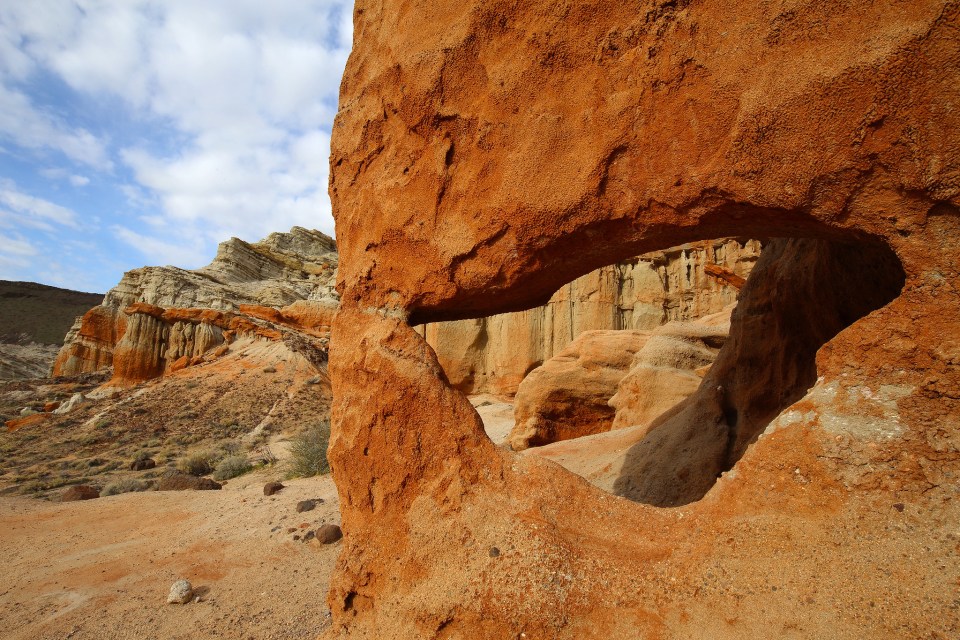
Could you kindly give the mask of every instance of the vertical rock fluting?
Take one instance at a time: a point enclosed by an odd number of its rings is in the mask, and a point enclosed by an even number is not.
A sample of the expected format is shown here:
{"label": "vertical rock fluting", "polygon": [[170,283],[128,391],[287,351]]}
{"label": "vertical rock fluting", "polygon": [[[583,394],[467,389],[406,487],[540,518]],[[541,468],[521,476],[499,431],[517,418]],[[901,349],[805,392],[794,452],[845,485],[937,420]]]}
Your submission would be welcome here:
{"label": "vertical rock fluting", "polygon": [[[294,227],[288,233],[275,233],[253,244],[234,238],[220,244],[213,263],[193,272],[173,267],[146,267],[125,273],[119,284],[107,293],[102,304],[88,311],[71,329],[53,366],[53,376],[84,373],[114,366],[113,384],[127,385],[145,381],[195,361],[209,350],[233,339],[236,329],[260,338],[281,338],[277,329],[264,330],[263,325],[295,325],[309,332],[327,332],[336,302],[333,284],[337,261],[336,244],[331,238],[317,231]],[[249,315],[248,321],[241,322],[234,315]]]}
{"label": "vertical rock fluting", "polygon": [[434,350],[452,385],[468,394],[485,392],[512,395],[529,372],[561,352],[582,332],[594,330],[649,330],[671,321],[695,319],[719,311],[736,300],[740,280],[748,275],[760,252],[760,242],[752,240],[722,239],[695,243],[647,254],[598,269],[561,287],[545,305],[525,311],[476,319],[431,324],[417,328]]}
{"label": "vertical rock fluting", "polygon": [[[339,239],[341,308],[334,321],[330,368],[335,400],[330,456],[341,499],[344,542],[328,598],[334,620],[327,637],[376,638],[690,638],[707,632],[716,637],[950,637],[960,632],[960,617],[953,605],[960,569],[953,560],[960,456],[960,299],[960,146],[958,4],[944,1],[768,4],[723,1],[547,3],[357,0],[354,47],[346,70],[333,137],[330,187]],[[528,309],[545,303],[563,284],[606,264],[677,244],[726,236],[815,238],[855,245],[887,244],[902,264],[905,282],[898,297],[835,335],[817,351],[814,387],[775,417],[767,431],[701,501],[663,510],[611,496],[546,460],[499,450],[485,438],[476,412],[447,379],[430,345],[410,326]],[[785,351],[761,354],[757,371],[792,362]]]}

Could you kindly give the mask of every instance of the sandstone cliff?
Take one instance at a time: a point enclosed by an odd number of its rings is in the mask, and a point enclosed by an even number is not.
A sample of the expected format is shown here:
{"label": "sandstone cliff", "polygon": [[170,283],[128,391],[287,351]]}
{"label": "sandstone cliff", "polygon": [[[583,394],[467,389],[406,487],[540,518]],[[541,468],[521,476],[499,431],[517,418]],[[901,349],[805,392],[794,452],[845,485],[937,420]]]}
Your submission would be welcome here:
{"label": "sandstone cliff", "polygon": [[[327,600],[333,616],[327,638],[584,638],[954,637],[959,630],[955,523],[960,519],[960,250],[960,5],[950,0],[750,3],[722,0],[644,1],[356,0],[354,46],[345,72],[332,139],[330,191],[337,224],[341,305],[334,321],[330,366],[334,397],[330,460],[342,501],[343,547]],[[698,428],[650,431],[662,452],[703,453],[709,467],[669,463],[649,486],[643,476],[623,485],[640,503],[616,497],[535,454],[505,451],[488,440],[477,412],[450,381],[415,326],[521,310],[544,304],[559,287],[602,266],[682,243],[729,237],[790,238],[758,287],[757,305],[735,322],[770,341],[750,347],[733,337],[725,344],[727,382],[713,387],[715,407]],[[713,484],[700,500],[686,501],[708,473]],[[633,470],[648,457],[631,447]]]}
{"label": "sandstone cliff", "polygon": [[667,322],[689,320],[717,312],[736,301],[739,288],[759,256],[761,243],[755,240],[722,239],[684,245],[647,254],[598,269],[561,287],[547,304],[530,310],[469,320],[435,323],[417,328],[433,348],[452,385],[466,393],[490,393],[512,395],[529,372],[562,351],[582,332],[593,330],[651,330]]}
{"label": "sandstone cliff", "polygon": [[514,451],[628,427],[648,427],[696,391],[727,338],[731,308],[691,321],[673,321],[647,332],[625,330],[585,332],[565,349],[529,374],[520,384],[515,401],[515,426],[507,440]]}
{"label": "sandstone cliff", "polygon": [[54,364],[53,376],[72,375],[114,366],[113,384],[131,384],[200,362],[206,354],[216,358],[223,353],[210,351],[245,336],[277,341],[294,341],[305,336],[316,340],[317,349],[325,350],[326,336],[338,299],[333,287],[337,263],[336,242],[320,232],[295,227],[288,233],[275,233],[253,245],[235,238],[221,244],[211,265],[192,271],[169,267],[147,267],[127,272],[118,285],[107,293],[102,303],[76,320]]}

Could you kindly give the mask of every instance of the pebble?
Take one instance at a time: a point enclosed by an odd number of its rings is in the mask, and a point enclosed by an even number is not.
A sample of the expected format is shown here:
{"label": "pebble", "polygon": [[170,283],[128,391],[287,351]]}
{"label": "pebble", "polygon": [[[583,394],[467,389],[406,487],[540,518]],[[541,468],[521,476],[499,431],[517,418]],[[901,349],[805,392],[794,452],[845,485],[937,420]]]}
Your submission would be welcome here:
{"label": "pebble", "polygon": [[184,579],[180,579],[172,584],[167,600],[167,604],[187,604],[193,597],[193,592],[191,583]]}

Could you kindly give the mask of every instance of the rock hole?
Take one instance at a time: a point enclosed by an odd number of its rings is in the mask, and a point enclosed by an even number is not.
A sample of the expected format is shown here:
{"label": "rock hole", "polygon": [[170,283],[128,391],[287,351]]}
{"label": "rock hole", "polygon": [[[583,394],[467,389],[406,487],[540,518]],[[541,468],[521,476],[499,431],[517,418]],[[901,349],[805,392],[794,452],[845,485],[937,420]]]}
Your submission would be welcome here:
{"label": "rock hole", "polygon": [[869,240],[781,239],[768,240],[718,239],[655,252],[598,270],[560,288],[547,305],[529,311],[421,327],[453,385],[472,396],[492,440],[506,448],[550,459],[611,493],[664,508],[699,501],[725,471],[730,470],[774,418],[799,399],[817,382],[816,352],[846,327],[897,298],[906,278],[898,258],[886,245]]}

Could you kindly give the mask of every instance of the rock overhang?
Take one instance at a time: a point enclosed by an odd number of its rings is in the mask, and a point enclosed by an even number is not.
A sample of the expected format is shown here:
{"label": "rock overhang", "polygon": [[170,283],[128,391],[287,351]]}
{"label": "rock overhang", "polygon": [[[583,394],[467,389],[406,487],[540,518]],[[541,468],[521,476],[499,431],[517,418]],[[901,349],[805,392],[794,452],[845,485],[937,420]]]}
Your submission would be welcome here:
{"label": "rock overhang", "polygon": [[[737,591],[785,617],[803,597],[801,584],[815,573],[832,586],[840,611],[865,595],[886,557],[912,543],[889,530],[875,508],[896,495],[937,523],[938,479],[956,471],[960,380],[954,363],[933,348],[938,336],[959,333],[957,291],[960,194],[957,28],[958,6],[949,2],[747,5],[732,2],[560,3],[366,2],[357,2],[355,48],[348,63],[332,145],[330,188],[341,254],[338,288],[342,295],[330,353],[335,399],[331,461],[341,495],[346,542],[330,596],[336,633],[431,637],[502,637],[523,632],[552,637],[627,636],[643,631],[680,638],[701,615],[718,616],[738,606]],[[676,510],[653,509],[608,496],[546,462],[521,460],[490,445],[467,399],[449,387],[432,351],[407,324],[484,315],[535,306],[565,282],[607,263],[680,243],[736,234],[754,237],[804,237],[886,244],[896,252],[906,276],[901,296],[828,341],[815,356],[821,384],[894,386],[914,391],[894,400],[902,432],[879,445],[837,425],[852,410],[818,391],[796,403],[790,415],[806,416],[769,432],[702,501]],[[892,616],[915,632],[936,630],[943,622],[916,613],[925,606],[907,588],[920,584],[935,601],[940,589],[917,573],[897,584],[874,585],[902,605]],[[855,621],[822,604],[816,613],[842,633],[887,633],[891,622],[877,615]],[[793,577],[773,592],[731,549],[749,543],[755,567],[786,561]],[[764,637],[774,618],[754,613],[738,637]],[[822,576],[822,560],[842,567],[863,584],[844,586],[842,576]],[[704,585],[720,570],[742,573],[714,591]],[[934,444],[928,430],[937,422],[953,426]],[[816,542],[827,527],[840,543],[828,549]],[[791,531],[804,531],[807,539],[784,549]],[[947,553],[936,534],[920,543]],[[898,464],[901,455],[938,463]],[[859,546],[863,535],[878,541],[874,550]]]}

